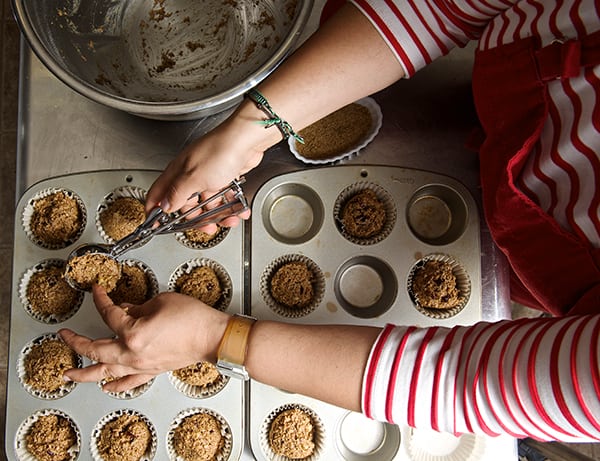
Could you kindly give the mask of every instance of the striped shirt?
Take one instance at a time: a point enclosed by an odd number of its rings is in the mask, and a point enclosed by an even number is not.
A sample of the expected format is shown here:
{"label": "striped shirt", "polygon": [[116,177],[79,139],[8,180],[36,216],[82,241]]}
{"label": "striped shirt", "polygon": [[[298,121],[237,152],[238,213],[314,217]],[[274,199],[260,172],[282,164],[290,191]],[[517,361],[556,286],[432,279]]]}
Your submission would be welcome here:
{"label": "striped shirt", "polygon": [[[538,319],[446,328],[439,327],[421,328],[387,325],[373,347],[363,381],[363,411],[371,418],[458,434],[468,432],[490,435],[506,434],[516,437],[532,437],[540,440],[583,441],[600,441],[600,315],[559,319]],[[354,4],[369,18],[393,51],[409,77],[434,60],[471,40],[479,40],[478,49],[485,50],[532,36],[538,37],[543,46],[558,40],[572,39],[600,30],[600,0],[353,0]],[[576,77],[548,82],[549,114],[540,139],[530,155],[517,182],[518,187],[564,228],[595,247],[600,248],[600,65],[584,70]]]}
{"label": "striped shirt", "polygon": [[363,379],[362,410],[368,417],[397,424],[459,434],[467,432],[491,436],[506,434],[516,437],[530,437],[540,440],[558,440],[566,442],[600,441],[600,315],[558,318],[542,318],[488,323],[482,322],[472,326],[418,328],[407,326],[386,326],[373,346]]}

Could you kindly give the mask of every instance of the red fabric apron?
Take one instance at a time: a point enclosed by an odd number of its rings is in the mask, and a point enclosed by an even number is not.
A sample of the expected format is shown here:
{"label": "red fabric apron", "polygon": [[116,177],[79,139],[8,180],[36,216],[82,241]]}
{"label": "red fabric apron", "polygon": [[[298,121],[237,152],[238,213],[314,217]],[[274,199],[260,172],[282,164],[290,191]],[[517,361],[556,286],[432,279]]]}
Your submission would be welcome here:
{"label": "red fabric apron", "polygon": [[514,301],[558,315],[600,312],[600,250],[560,227],[558,223],[520,191],[515,184],[533,147],[538,140],[548,113],[547,82],[556,78],[567,78],[579,75],[583,67],[600,64],[600,33],[595,33],[576,41],[558,42],[541,49],[533,38],[481,52],[476,53],[473,77],[473,88],[475,103],[485,137],[480,149],[481,177],[484,211],[492,235],[499,248],[507,255],[511,268],[511,296]]}

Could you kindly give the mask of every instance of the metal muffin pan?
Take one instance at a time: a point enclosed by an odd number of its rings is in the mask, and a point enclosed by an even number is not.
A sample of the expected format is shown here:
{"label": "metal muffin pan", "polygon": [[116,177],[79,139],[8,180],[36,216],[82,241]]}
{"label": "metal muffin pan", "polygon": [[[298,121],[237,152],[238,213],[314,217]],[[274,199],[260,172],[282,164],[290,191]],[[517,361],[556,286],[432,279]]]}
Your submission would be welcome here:
{"label": "metal muffin pan", "polygon": [[[468,190],[459,182],[451,178],[424,171],[382,166],[341,165],[293,172],[272,178],[257,191],[252,206],[250,284],[250,313],[260,319],[312,324],[327,324],[334,323],[383,326],[387,323],[408,324],[417,326],[471,324],[481,319],[481,282],[480,219],[477,205]],[[266,418],[277,408],[296,403],[308,407],[318,415],[326,431],[318,460],[342,459],[350,461],[387,460],[411,460],[398,426],[369,421],[345,410],[316,400],[251,381],[249,392],[249,431],[251,448],[256,459],[263,461],[268,459],[261,445],[260,430]],[[319,305],[304,316],[281,316],[264,295],[264,273],[271,263],[285,255],[296,255],[313,261],[325,276],[325,290]],[[424,315],[412,302],[407,285],[411,271],[418,261],[435,256],[454,260],[469,277],[470,293],[464,307],[448,318]],[[392,197],[391,229],[385,229],[386,235],[383,239],[373,238],[364,242],[350,241],[343,233],[336,215],[344,198],[363,188],[384,191],[384,201]]]}
{"label": "metal muffin pan", "polygon": [[[42,181],[30,187],[20,199],[16,209],[8,370],[6,416],[6,453],[9,460],[18,460],[15,449],[18,428],[32,415],[46,409],[65,413],[73,420],[79,430],[81,441],[79,460],[92,459],[91,437],[98,422],[110,413],[121,411],[137,411],[153,424],[157,435],[156,460],[167,459],[167,436],[171,424],[180,412],[202,407],[220,415],[228,422],[232,436],[231,460],[240,459],[245,439],[244,409],[245,405],[244,384],[237,380],[230,379],[223,389],[213,396],[202,398],[190,398],[175,388],[166,373],[156,377],[148,388],[137,396],[125,399],[106,393],[95,383],[78,383],[71,392],[59,399],[47,400],[35,397],[29,393],[19,381],[17,367],[21,351],[31,340],[65,327],[92,338],[106,337],[112,334],[97,313],[90,293],[85,293],[82,305],[75,314],[62,322],[48,324],[35,319],[27,312],[20,299],[19,288],[23,275],[43,260],[65,259],[71,250],[82,243],[103,242],[95,222],[97,207],[112,190],[124,186],[133,186],[148,190],[160,172],[141,170],[109,170],[61,176]],[[243,225],[231,229],[223,240],[210,249],[195,249],[185,246],[173,235],[161,235],[139,248],[125,254],[122,259],[136,259],[146,264],[156,276],[160,291],[168,291],[170,276],[185,262],[198,259],[212,260],[224,268],[231,280],[230,302],[225,310],[230,313],[242,312],[244,284],[243,267]],[[87,219],[82,235],[68,247],[56,250],[42,248],[33,243],[26,235],[22,223],[23,212],[28,203],[38,192],[51,188],[72,190],[82,199],[87,211]],[[91,363],[84,358],[84,365]]]}

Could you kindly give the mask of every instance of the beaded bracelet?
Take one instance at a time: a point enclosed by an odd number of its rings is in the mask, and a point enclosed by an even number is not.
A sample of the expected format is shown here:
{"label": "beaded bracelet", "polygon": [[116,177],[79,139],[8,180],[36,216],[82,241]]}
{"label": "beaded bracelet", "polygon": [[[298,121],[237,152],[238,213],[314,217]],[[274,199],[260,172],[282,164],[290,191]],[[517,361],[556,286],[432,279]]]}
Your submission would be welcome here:
{"label": "beaded bracelet", "polygon": [[265,120],[260,120],[255,122],[264,125],[267,129],[275,124],[281,132],[285,141],[291,136],[295,138],[300,143],[304,144],[304,139],[294,131],[289,123],[278,116],[273,110],[264,96],[256,89],[250,89],[245,95],[253,101],[254,101],[258,109],[263,111],[269,118]]}

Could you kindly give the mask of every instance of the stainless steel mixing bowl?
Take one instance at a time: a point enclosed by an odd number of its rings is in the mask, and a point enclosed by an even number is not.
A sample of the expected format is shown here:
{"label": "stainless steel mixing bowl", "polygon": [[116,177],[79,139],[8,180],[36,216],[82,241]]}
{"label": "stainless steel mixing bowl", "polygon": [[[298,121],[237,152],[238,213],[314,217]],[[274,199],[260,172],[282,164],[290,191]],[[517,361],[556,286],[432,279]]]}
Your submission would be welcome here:
{"label": "stainless steel mixing bowl", "polygon": [[163,119],[194,119],[218,113],[239,103],[244,93],[267,76],[292,49],[312,10],[312,0],[12,0],[14,12],[23,33],[34,52],[54,75],[77,92],[99,103],[148,118]]}

